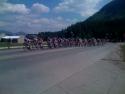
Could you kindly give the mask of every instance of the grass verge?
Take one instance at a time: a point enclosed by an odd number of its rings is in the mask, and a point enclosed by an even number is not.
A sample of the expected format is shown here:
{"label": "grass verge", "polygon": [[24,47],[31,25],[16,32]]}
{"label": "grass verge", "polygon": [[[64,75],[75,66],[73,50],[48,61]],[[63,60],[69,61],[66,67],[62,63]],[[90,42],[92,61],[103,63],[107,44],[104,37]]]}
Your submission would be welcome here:
{"label": "grass verge", "polygon": [[23,44],[15,43],[10,43],[4,42],[0,42],[0,47],[8,47],[19,46],[23,46]]}
{"label": "grass verge", "polygon": [[0,48],[8,48],[20,46],[23,46],[23,44],[15,43],[10,43],[4,42],[0,42]]}

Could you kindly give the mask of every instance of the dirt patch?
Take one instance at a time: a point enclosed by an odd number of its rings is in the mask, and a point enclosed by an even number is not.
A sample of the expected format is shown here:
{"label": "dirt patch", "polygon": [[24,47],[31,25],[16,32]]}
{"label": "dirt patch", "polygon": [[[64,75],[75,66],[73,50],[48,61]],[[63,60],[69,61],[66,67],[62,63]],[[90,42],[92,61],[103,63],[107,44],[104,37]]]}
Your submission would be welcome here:
{"label": "dirt patch", "polygon": [[113,50],[109,55],[102,59],[102,60],[107,62],[110,63],[111,63],[119,67],[120,69],[125,70],[125,45],[123,50],[122,45],[121,45],[117,47],[115,47],[117,48]]}

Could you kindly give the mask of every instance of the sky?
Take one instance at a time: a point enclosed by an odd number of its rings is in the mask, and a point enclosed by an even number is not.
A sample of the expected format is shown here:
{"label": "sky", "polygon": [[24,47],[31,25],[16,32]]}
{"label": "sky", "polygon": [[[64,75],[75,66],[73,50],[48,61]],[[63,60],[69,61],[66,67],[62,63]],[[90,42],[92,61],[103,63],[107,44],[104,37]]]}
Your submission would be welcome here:
{"label": "sky", "polygon": [[83,21],[97,12],[106,4],[112,0],[0,0],[0,30],[4,30],[14,32],[19,32],[32,33],[45,32],[52,31],[50,32],[59,31],[66,28],[67,26],[71,26],[70,25],[80,21]]}

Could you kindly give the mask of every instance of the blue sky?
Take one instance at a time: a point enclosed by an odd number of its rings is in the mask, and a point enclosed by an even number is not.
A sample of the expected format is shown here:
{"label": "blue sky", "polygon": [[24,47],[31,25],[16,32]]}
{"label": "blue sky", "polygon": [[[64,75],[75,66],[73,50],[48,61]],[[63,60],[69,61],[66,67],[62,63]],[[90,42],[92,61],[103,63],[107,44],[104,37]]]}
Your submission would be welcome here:
{"label": "blue sky", "polygon": [[13,32],[20,32],[33,33],[49,31],[57,31],[66,28],[66,27],[79,21],[83,21],[94,14],[95,13],[106,4],[112,0],[0,0],[0,30],[5,30]]}

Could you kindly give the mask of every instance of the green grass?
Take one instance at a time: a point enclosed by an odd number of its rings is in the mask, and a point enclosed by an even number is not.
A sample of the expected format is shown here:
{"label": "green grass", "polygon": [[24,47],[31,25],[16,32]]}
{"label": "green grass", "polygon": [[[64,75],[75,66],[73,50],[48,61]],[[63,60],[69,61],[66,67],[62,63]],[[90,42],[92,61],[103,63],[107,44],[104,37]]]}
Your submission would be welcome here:
{"label": "green grass", "polygon": [[8,46],[6,42],[0,42],[0,47],[7,47]]}
{"label": "green grass", "polygon": [[4,42],[0,42],[0,47],[10,47],[19,46],[23,46],[23,44],[15,43],[10,43]]}

